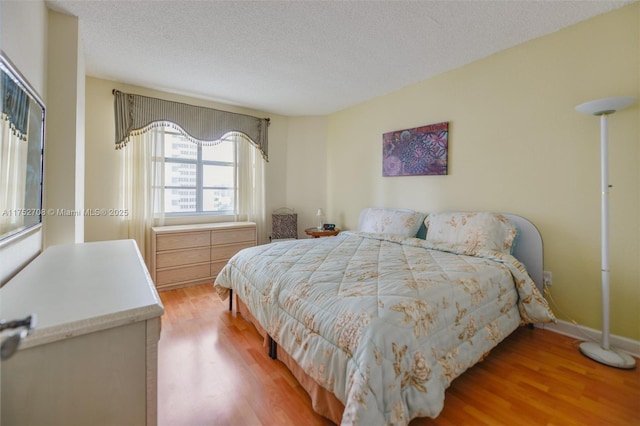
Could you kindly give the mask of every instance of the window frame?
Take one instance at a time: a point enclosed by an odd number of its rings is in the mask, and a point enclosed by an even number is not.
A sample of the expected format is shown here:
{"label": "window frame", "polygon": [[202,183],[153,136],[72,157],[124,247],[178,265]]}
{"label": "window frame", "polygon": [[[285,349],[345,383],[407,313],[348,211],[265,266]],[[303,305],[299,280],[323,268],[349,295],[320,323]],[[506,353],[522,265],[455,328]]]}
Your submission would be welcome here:
{"label": "window frame", "polygon": [[[204,160],[203,150],[211,145],[196,144],[186,139],[183,134],[167,126],[162,128],[163,136],[163,144],[167,135],[185,138],[184,143],[193,143],[196,147],[196,159],[168,157],[165,149],[163,160],[165,164],[182,164],[195,165],[195,175],[196,179],[195,186],[180,186],[163,184],[163,189],[166,195],[166,190],[178,190],[195,191],[195,211],[167,212],[163,202],[163,214],[168,218],[173,218],[199,216],[236,216],[238,212],[239,189],[238,180],[239,167],[238,160],[238,139],[233,137],[235,132],[230,132],[224,135],[215,145],[224,143],[228,143],[232,145],[233,157],[233,161]],[[213,166],[232,167],[234,187],[210,186],[204,186],[204,174],[205,166]],[[233,210],[204,210],[204,196],[205,190],[220,190],[233,192]]]}

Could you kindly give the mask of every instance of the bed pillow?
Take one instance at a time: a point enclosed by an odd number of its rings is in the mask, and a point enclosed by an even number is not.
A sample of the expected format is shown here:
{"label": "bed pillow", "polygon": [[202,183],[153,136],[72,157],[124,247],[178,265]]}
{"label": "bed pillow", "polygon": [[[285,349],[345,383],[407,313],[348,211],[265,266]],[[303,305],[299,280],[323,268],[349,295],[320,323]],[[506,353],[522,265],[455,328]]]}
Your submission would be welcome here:
{"label": "bed pillow", "polygon": [[424,221],[427,228],[426,240],[432,242],[439,242],[453,244],[460,244],[473,249],[488,249],[510,254],[517,235],[517,227],[502,214],[487,212],[443,212],[430,214]]}
{"label": "bed pillow", "polygon": [[362,211],[360,215],[359,227],[359,231],[363,232],[392,234],[407,237],[415,237],[425,218],[425,214],[406,209],[382,208],[369,208]]}

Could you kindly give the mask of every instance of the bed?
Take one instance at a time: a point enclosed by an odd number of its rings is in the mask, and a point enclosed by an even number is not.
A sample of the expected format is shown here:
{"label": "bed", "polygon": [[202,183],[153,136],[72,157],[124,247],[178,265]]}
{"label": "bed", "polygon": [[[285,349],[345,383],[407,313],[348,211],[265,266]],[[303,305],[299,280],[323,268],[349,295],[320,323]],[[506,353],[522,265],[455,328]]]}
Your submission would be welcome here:
{"label": "bed", "polygon": [[334,237],[288,241],[245,249],[234,256],[216,278],[214,285],[222,300],[235,294],[239,312],[256,326],[268,343],[270,355],[286,364],[311,397],[314,410],[338,424],[406,424],[415,417],[437,417],[443,407],[445,391],[453,380],[484,357],[507,336],[521,325],[556,320],[541,294],[542,278],[542,242],[535,226],[522,217],[485,212],[440,212],[427,215],[409,210],[368,208],[361,212],[358,231],[341,233]]}

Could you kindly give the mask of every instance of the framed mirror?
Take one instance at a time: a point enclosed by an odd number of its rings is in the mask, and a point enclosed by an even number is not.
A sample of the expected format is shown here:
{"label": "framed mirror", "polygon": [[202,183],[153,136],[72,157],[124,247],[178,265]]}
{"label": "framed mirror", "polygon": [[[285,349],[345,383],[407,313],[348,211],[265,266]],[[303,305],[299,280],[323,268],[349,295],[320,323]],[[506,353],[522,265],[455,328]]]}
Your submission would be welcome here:
{"label": "framed mirror", "polygon": [[2,50],[0,53],[0,91],[2,98],[0,124],[0,247],[9,241],[33,229],[41,226],[44,213],[42,208],[43,190],[43,168],[45,113],[44,103],[34,89],[13,65]]}

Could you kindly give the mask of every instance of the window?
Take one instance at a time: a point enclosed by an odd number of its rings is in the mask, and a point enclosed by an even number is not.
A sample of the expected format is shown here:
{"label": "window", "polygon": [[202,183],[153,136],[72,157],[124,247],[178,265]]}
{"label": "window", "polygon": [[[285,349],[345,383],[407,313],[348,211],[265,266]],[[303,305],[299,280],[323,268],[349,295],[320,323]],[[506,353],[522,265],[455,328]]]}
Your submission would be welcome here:
{"label": "window", "polygon": [[185,137],[169,127],[164,127],[164,213],[169,216],[206,214],[225,215],[232,215],[237,212],[238,138],[234,137],[229,137],[217,144],[210,146],[196,144],[189,141]]}
{"label": "window", "polygon": [[149,229],[154,226],[175,225],[194,223],[236,221],[254,221],[258,228],[258,242],[266,242],[265,220],[264,179],[266,156],[260,146],[244,132],[231,130],[217,141],[196,141],[192,138],[181,136],[187,132],[176,123],[167,122],[164,127],[156,121],[152,126],[137,130],[131,135],[122,157],[122,206],[129,213],[126,217],[129,238],[135,239],[147,262],[150,258]]}

